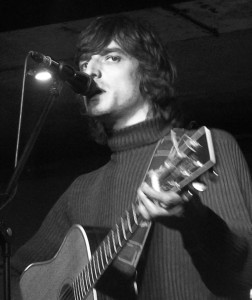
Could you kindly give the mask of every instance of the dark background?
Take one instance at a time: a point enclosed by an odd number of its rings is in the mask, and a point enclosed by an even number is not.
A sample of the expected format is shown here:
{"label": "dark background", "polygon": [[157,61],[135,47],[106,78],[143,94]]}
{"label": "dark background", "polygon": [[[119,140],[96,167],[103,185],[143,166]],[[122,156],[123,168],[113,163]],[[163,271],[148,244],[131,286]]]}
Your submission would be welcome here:
{"label": "dark background", "polygon": [[[251,56],[252,50],[251,27],[252,6],[250,1],[238,4],[233,1],[144,1],[81,1],[53,0],[49,1],[2,1],[0,12],[0,96],[0,184],[3,195],[13,172],[24,64],[28,51],[35,50],[71,64],[73,62],[74,48],[78,34],[95,16],[125,12],[150,21],[154,25],[169,49],[178,70],[178,78],[176,84],[177,100],[186,116],[186,123],[194,122],[197,126],[204,125],[225,130],[233,134],[240,146],[251,168],[252,132],[251,114],[252,110],[252,88],[251,83],[252,67]],[[12,244],[14,251],[35,232],[49,209],[76,176],[94,169],[105,163],[109,157],[109,149],[98,145],[90,139],[85,118],[81,113],[81,103],[69,87],[65,84],[60,95],[51,109],[19,179],[17,189],[10,202],[0,210],[0,219],[13,229],[14,234]],[[38,85],[31,76],[26,76],[20,146],[20,156],[47,101],[48,86]],[[27,65],[33,67],[34,63],[29,61]],[[5,198],[1,197],[2,205]]]}

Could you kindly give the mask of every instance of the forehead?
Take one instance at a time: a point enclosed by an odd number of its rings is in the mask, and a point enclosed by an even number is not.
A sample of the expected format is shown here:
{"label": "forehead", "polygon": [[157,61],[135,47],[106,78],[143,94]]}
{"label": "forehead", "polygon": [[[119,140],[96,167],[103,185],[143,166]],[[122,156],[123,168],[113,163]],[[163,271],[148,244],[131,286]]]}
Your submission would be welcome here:
{"label": "forehead", "polygon": [[106,48],[109,49],[115,48],[122,49],[121,47],[116,41],[112,40],[107,46]]}

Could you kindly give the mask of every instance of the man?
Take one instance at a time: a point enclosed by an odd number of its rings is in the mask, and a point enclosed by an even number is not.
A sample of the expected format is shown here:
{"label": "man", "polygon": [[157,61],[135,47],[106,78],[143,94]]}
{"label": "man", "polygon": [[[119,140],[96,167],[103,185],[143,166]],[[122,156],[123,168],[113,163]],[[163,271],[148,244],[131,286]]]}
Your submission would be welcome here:
{"label": "man", "polygon": [[[17,252],[12,261],[13,287],[14,299],[18,299],[17,292],[17,284],[21,273],[27,265],[33,262],[49,260],[56,254],[67,232],[73,224],[80,224],[85,227],[93,227],[112,228],[126,209],[137,199],[137,211],[145,220],[153,220],[154,224],[148,240],[139,272],[137,299],[181,300],[210,299],[249,299],[249,290],[252,285],[251,233],[252,203],[251,180],[246,163],[234,139],[227,133],[215,130],[212,131],[217,162],[216,170],[220,175],[216,183],[207,180],[208,189],[199,196],[186,197],[169,191],[159,191],[142,182],[157,143],[162,138],[171,134],[171,129],[177,121],[172,99],[172,84],[175,72],[166,50],[153,31],[149,26],[123,16],[97,18],[80,35],[76,57],[80,70],[90,75],[103,92],[89,99],[84,99],[87,114],[96,127],[96,138],[107,142],[112,152],[111,160],[101,168],[76,179],[51,210],[36,235]],[[105,299],[132,299],[132,295],[126,295],[126,289],[118,283],[118,287]]]}

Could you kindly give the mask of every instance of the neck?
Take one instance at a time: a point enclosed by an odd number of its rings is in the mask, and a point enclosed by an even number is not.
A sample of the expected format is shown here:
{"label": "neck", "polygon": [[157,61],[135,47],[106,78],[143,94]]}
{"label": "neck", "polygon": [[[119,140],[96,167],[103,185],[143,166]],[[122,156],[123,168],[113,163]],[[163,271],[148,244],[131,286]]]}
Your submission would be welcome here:
{"label": "neck", "polygon": [[152,116],[150,104],[146,101],[132,113],[133,112],[129,112],[129,114],[125,114],[122,116],[116,119],[116,120],[112,126],[113,130],[117,130],[125,128],[130,126],[135,125],[144,121]]}

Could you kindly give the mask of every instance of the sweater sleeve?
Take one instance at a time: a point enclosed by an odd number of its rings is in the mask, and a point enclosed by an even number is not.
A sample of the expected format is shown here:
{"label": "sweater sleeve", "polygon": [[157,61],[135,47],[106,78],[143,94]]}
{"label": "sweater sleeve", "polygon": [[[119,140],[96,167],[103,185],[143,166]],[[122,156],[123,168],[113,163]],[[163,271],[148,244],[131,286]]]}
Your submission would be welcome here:
{"label": "sweater sleeve", "polygon": [[64,237],[66,233],[70,227],[70,221],[67,213],[68,199],[68,190],[62,196],[56,203],[47,216],[44,221],[37,233],[17,251],[11,260],[11,287],[12,299],[21,299],[19,288],[19,283],[20,277],[25,268],[32,263],[37,262],[45,261],[51,259],[55,255],[63,241]]}
{"label": "sweater sleeve", "polygon": [[226,133],[221,131],[214,131],[215,149],[217,160],[216,169],[219,176],[217,182],[208,182],[209,186],[207,192],[198,198],[194,198],[186,207],[183,225],[181,231],[185,249],[189,252],[193,263],[199,272],[203,281],[214,294],[221,295],[234,295],[234,294],[248,291],[252,286],[252,226],[251,222],[252,218],[252,193],[251,180],[247,164],[236,142],[233,137]]}

